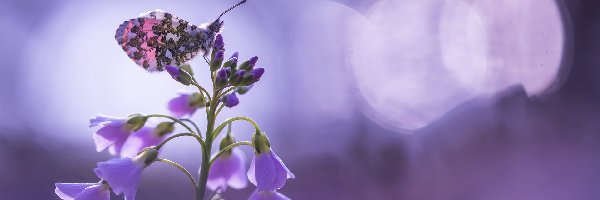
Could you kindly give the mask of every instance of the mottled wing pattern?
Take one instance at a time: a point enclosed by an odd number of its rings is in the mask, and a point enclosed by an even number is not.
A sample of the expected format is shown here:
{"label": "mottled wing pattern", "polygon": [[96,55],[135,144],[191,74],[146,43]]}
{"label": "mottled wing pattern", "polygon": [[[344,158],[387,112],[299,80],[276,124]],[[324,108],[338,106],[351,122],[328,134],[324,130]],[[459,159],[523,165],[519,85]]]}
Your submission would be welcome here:
{"label": "mottled wing pattern", "polygon": [[188,61],[194,57],[200,52],[206,54],[206,43],[213,40],[209,39],[212,34],[204,27],[198,27],[161,10],[157,10],[142,14],[139,18],[126,21],[120,25],[116,32],[115,38],[120,46],[133,61],[148,71],[163,71],[166,65],[171,65],[178,66]]}

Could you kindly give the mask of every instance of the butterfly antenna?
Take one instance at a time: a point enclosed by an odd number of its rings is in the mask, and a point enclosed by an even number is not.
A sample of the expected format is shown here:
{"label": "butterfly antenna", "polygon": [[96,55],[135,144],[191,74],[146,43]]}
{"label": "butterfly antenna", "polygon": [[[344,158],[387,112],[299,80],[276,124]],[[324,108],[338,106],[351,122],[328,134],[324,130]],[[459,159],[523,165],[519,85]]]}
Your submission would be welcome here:
{"label": "butterfly antenna", "polygon": [[219,19],[225,14],[238,6],[243,4],[248,0],[242,0],[236,4],[228,9],[221,13],[217,19]]}

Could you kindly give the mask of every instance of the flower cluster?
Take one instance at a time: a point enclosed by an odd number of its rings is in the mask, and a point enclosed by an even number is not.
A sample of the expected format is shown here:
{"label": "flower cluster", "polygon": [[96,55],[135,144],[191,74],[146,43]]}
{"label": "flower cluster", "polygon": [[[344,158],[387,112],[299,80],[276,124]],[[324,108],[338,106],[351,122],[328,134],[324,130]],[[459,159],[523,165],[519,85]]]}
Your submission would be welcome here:
{"label": "flower cluster", "polygon": [[[186,86],[196,86],[198,92],[182,92],[167,102],[167,107],[171,115],[155,114],[148,115],[136,114],[121,118],[99,115],[90,120],[90,127],[99,127],[92,135],[98,152],[106,150],[112,155],[116,157],[104,162],[99,162],[93,171],[100,181],[94,183],[55,183],[55,192],[61,199],[90,200],[110,200],[111,191],[118,195],[123,195],[126,200],[135,200],[138,185],[144,169],[156,162],[160,162],[172,165],[186,174],[195,188],[197,200],[204,199],[206,188],[215,191],[218,195],[229,188],[240,189],[247,187],[249,182],[255,185],[257,189],[247,198],[253,200],[262,200],[271,199],[282,200],[290,199],[277,191],[294,175],[274,152],[267,136],[252,119],[245,117],[233,117],[215,127],[215,118],[224,107],[231,108],[239,104],[237,94],[242,95],[248,93],[255,83],[259,81],[265,70],[255,67],[259,57],[254,56],[238,65],[239,53],[233,53],[229,59],[224,62],[225,46],[221,35],[217,34],[210,50],[210,61],[207,60],[212,81],[212,93],[210,93],[196,81],[192,67],[187,64],[176,66],[166,65],[165,69],[174,80]],[[172,139],[183,136],[192,137],[202,146],[202,165],[199,170],[198,178],[194,178],[189,172],[178,163],[159,157],[161,148]],[[231,124],[238,120],[250,122],[256,128],[251,141],[236,141],[231,131]],[[191,118],[198,109],[206,109],[207,128],[204,136]],[[226,136],[221,139],[218,152],[212,152],[211,147],[224,127],[228,127]],[[241,146],[250,146],[255,152],[249,166],[242,150],[237,148]],[[175,126],[184,128],[187,132],[174,134]],[[150,118],[158,118],[166,120],[159,123]]]}

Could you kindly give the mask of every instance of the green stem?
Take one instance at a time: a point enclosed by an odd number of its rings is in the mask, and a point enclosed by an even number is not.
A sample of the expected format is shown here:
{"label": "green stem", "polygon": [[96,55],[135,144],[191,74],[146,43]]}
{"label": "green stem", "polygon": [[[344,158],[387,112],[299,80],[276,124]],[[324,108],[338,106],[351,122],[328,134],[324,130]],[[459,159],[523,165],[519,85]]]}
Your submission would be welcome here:
{"label": "green stem", "polygon": [[215,115],[218,116],[220,112],[223,108],[225,105],[223,104],[221,104],[217,110]]}
{"label": "green stem", "polygon": [[167,118],[177,123],[178,123],[187,129],[189,132],[194,133],[195,133],[189,126],[180,120],[174,117],[168,115],[158,114],[153,114],[145,116],[148,117],[156,117]]}
{"label": "green stem", "polygon": [[192,84],[198,88],[200,92],[206,93],[204,94],[207,95],[208,99],[211,99],[211,95],[208,92],[208,91],[198,84],[196,80],[194,80],[196,79],[192,77]]}
{"label": "green stem", "polygon": [[229,88],[223,92],[219,96],[217,99],[219,99],[224,95],[225,95],[230,92],[237,88],[237,86],[232,86],[234,87]]}
{"label": "green stem", "polygon": [[[209,111],[207,115],[206,144],[202,153],[202,162],[201,166],[200,173],[197,185],[198,191],[196,195],[196,200],[203,200],[206,190],[206,184],[210,167],[210,157],[212,146],[213,140],[212,133],[214,128],[216,115],[216,110],[218,99],[216,98],[211,99]],[[219,97],[219,90],[215,89],[212,97]],[[213,79],[213,87],[214,85],[214,73],[211,74],[211,79]]]}
{"label": "green stem", "polygon": [[188,119],[180,119],[181,121],[185,121],[190,123],[195,129],[197,134],[200,135],[201,135],[201,132],[199,128],[192,120]]}
{"label": "green stem", "polygon": [[193,133],[180,133],[171,136],[167,138],[163,141],[157,145],[156,146],[155,148],[158,149],[162,148],[166,143],[175,138],[185,136],[191,136],[196,138],[201,145],[202,147],[203,152],[204,150],[206,145],[204,141],[202,140],[201,136],[198,135]]}
{"label": "green stem", "polygon": [[207,134],[207,141],[209,141],[208,139],[208,135],[213,135],[211,138],[216,138],[218,135],[227,124],[237,120],[244,120],[250,122],[254,127],[257,133],[260,133],[260,129],[257,123],[251,119],[247,117],[240,116],[238,117],[231,118],[222,123],[216,128],[214,130],[212,133],[213,134],[208,134],[208,131]]}
{"label": "green stem", "polygon": [[248,141],[243,141],[241,142],[237,142],[230,145],[226,147],[221,150],[211,159],[209,164],[212,165],[216,159],[220,157],[223,154],[229,150],[237,146],[245,145],[252,146],[252,142]]}
{"label": "green stem", "polygon": [[196,183],[196,182],[193,177],[189,172],[189,171],[184,168],[184,167],[177,163],[170,160],[161,158],[157,158],[156,162],[157,161],[168,164],[177,168],[184,173],[188,177],[194,188],[197,192]]}

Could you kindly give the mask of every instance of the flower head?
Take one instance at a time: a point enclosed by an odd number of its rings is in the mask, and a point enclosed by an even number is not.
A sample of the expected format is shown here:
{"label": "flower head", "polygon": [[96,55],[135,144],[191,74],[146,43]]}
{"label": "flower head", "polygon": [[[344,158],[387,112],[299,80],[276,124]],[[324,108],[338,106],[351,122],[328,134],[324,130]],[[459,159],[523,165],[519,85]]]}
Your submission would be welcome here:
{"label": "flower head", "polygon": [[188,93],[182,92],[176,97],[172,99],[168,102],[168,109],[174,116],[179,118],[186,117],[190,117],[194,114],[197,109],[205,106],[206,101],[202,93]]}
{"label": "flower head", "polygon": [[214,191],[218,189],[225,191],[228,186],[237,189],[241,189],[247,187],[247,179],[245,173],[245,162],[244,153],[240,149],[234,148],[230,153],[226,153],[217,158],[213,164],[210,169],[207,183],[207,187]]}
{"label": "flower head", "polygon": [[215,54],[211,60],[209,64],[210,66],[210,71],[213,72],[220,68],[224,59],[224,50],[219,50],[215,52]]}
{"label": "flower head", "polygon": [[214,41],[213,48],[213,52],[215,52],[219,50],[224,50],[224,43],[223,38],[221,34],[217,34]]}
{"label": "flower head", "polygon": [[230,93],[221,97],[220,101],[224,103],[225,106],[230,108],[235,106],[239,104],[239,100],[235,92],[231,93]]}
{"label": "flower head", "polygon": [[271,148],[267,136],[263,133],[253,135],[253,144],[256,152],[247,174],[250,181],[257,186],[257,191],[274,191],[284,186],[288,178],[295,178],[294,174],[287,168],[283,162],[274,152]]}
{"label": "flower head", "polygon": [[163,141],[167,136],[158,132],[156,128],[148,127],[144,127],[141,129],[131,134],[125,142],[119,156],[124,157],[135,157],[143,148],[154,146],[158,144]]}
{"label": "flower head", "polygon": [[55,192],[57,196],[64,200],[110,200],[110,188],[104,181],[99,183],[55,183]]}
{"label": "flower head", "polygon": [[275,191],[261,191],[255,190],[248,199],[249,200],[292,200],[282,194]]}
{"label": "flower head", "polygon": [[100,152],[108,148],[111,155],[116,155],[120,153],[123,146],[129,136],[139,124],[139,122],[135,122],[138,124],[129,124],[128,121],[137,121],[135,120],[112,117],[102,115],[98,115],[96,118],[90,119],[90,127],[101,126],[93,135],[94,140],[96,145],[96,150]]}
{"label": "flower head", "polygon": [[142,171],[157,158],[158,152],[157,150],[152,148],[146,150],[134,158],[114,158],[107,161],[98,163],[97,168],[93,169],[97,176],[108,182],[108,183],[117,195],[124,194],[126,200],[134,200],[139,182],[141,177]]}

